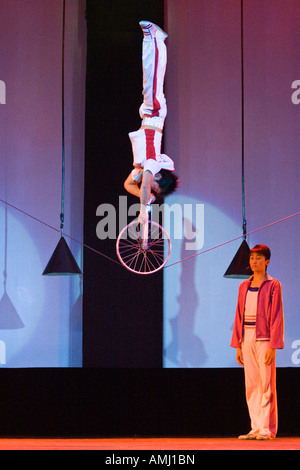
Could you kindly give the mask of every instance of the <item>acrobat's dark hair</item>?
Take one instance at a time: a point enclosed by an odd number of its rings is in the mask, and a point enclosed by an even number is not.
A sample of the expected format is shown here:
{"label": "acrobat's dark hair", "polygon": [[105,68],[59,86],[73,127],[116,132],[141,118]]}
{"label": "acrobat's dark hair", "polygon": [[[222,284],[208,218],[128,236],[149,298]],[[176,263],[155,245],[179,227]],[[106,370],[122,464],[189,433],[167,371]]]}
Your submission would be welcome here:
{"label": "acrobat's dark hair", "polygon": [[163,194],[163,196],[166,196],[172,193],[176,190],[179,181],[177,176],[172,172],[167,170],[162,169],[162,170],[158,171],[161,176],[160,180],[158,182],[160,188]]}
{"label": "acrobat's dark hair", "polygon": [[250,250],[249,257],[250,257],[252,253],[258,253],[264,256],[266,260],[270,260],[271,256],[271,252],[268,246],[260,244],[257,245],[256,245]]}

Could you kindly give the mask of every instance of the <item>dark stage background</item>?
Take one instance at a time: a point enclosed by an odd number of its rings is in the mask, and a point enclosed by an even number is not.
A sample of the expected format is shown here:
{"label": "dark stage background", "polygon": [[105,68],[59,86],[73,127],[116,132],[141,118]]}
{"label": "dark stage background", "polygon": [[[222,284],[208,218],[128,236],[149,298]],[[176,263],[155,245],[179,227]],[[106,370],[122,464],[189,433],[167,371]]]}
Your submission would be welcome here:
{"label": "dark stage background", "polygon": [[[60,368],[38,369],[2,369],[0,377],[1,397],[0,420],[0,436],[62,436],[95,437],[172,436],[176,437],[203,436],[234,436],[248,431],[250,425],[244,400],[243,373],[242,369],[138,369]],[[279,436],[300,435],[299,418],[300,407],[298,398],[299,382],[299,368],[279,368],[278,375]]]}
{"label": "dark stage background", "polygon": [[[115,248],[116,238],[101,240],[97,238],[96,227],[101,218],[96,216],[97,207],[103,204],[111,204],[115,209],[119,220],[119,197],[128,195],[122,185],[132,168],[132,154],[128,133],[140,127],[139,107],[142,101],[142,68],[141,64],[142,34],[138,22],[144,18],[163,25],[164,9],[164,1],[122,1],[92,0],[87,2],[87,26],[88,30],[87,53],[85,189],[84,224],[84,239],[85,243],[117,261]],[[121,266],[86,249],[84,255],[83,334],[83,366],[88,367],[162,367],[162,323],[163,279],[162,272],[149,276],[139,276],[129,272]],[[128,197],[127,206],[139,202],[135,197]]]}

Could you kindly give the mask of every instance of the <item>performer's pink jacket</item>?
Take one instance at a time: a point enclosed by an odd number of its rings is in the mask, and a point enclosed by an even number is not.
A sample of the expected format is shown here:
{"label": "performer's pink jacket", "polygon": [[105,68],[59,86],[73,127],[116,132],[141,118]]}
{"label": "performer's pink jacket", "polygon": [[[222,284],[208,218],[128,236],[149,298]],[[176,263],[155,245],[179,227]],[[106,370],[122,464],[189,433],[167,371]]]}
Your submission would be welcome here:
{"label": "performer's pink jacket", "polygon": [[[282,287],[279,281],[266,274],[266,278],[261,285],[258,292],[256,326],[256,339],[270,339],[270,348],[279,349],[284,349],[284,338],[283,340],[284,330],[283,308],[282,299]],[[249,287],[251,283],[252,277],[240,283],[239,289],[236,313],[233,330],[232,338],[230,346],[240,349],[243,338],[243,323],[246,295]]]}

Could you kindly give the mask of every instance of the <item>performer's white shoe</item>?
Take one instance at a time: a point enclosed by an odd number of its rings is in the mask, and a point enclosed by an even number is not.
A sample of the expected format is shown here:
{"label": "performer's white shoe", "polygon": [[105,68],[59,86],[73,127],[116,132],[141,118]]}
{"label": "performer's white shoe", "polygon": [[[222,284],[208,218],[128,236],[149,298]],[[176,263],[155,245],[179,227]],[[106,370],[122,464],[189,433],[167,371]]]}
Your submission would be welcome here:
{"label": "performer's white shoe", "polygon": [[258,432],[252,431],[251,431],[247,434],[238,436],[238,439],[243,440],[255,440],[257,438],[258,434]]}
{"label": "performer's white shoe", "polygon": [[275,439],[275,436],[271,434],[267,433],[259,433],[256,438],[256,440],[271,440]]}
{"label": "performer's white shoe", "polygon": [[163,31],[160,27],[148,21],[140,21],[139,24],[143,32],[144,36],[144,38],[148,38],[155,39],[153,38],[164,40],[168,37],[168,34]]}

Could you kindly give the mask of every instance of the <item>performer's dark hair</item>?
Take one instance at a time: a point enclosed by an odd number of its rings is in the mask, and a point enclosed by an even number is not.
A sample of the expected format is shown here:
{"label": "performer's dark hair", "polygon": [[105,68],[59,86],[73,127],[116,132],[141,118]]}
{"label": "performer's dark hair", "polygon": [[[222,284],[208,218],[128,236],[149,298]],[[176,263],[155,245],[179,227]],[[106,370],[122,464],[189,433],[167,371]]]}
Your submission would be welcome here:
{"label": "performer's dark hair", "polygon": [[252,253],[258,253],[264,256],[266,260],[269,260],[271,257],[271,252],[268,246],[260,244],[256,245],[250,250],[249,256],[251,256]]}
{"label": "performer's dark hair", "polygon": [[163,196],[167,196],[175,191],[177,187],[179,182],[178,178],[173,172],[166,170],[162,169],[159,173],[161,176],[160,180],[158,182],[160,188],[163,194]]}

